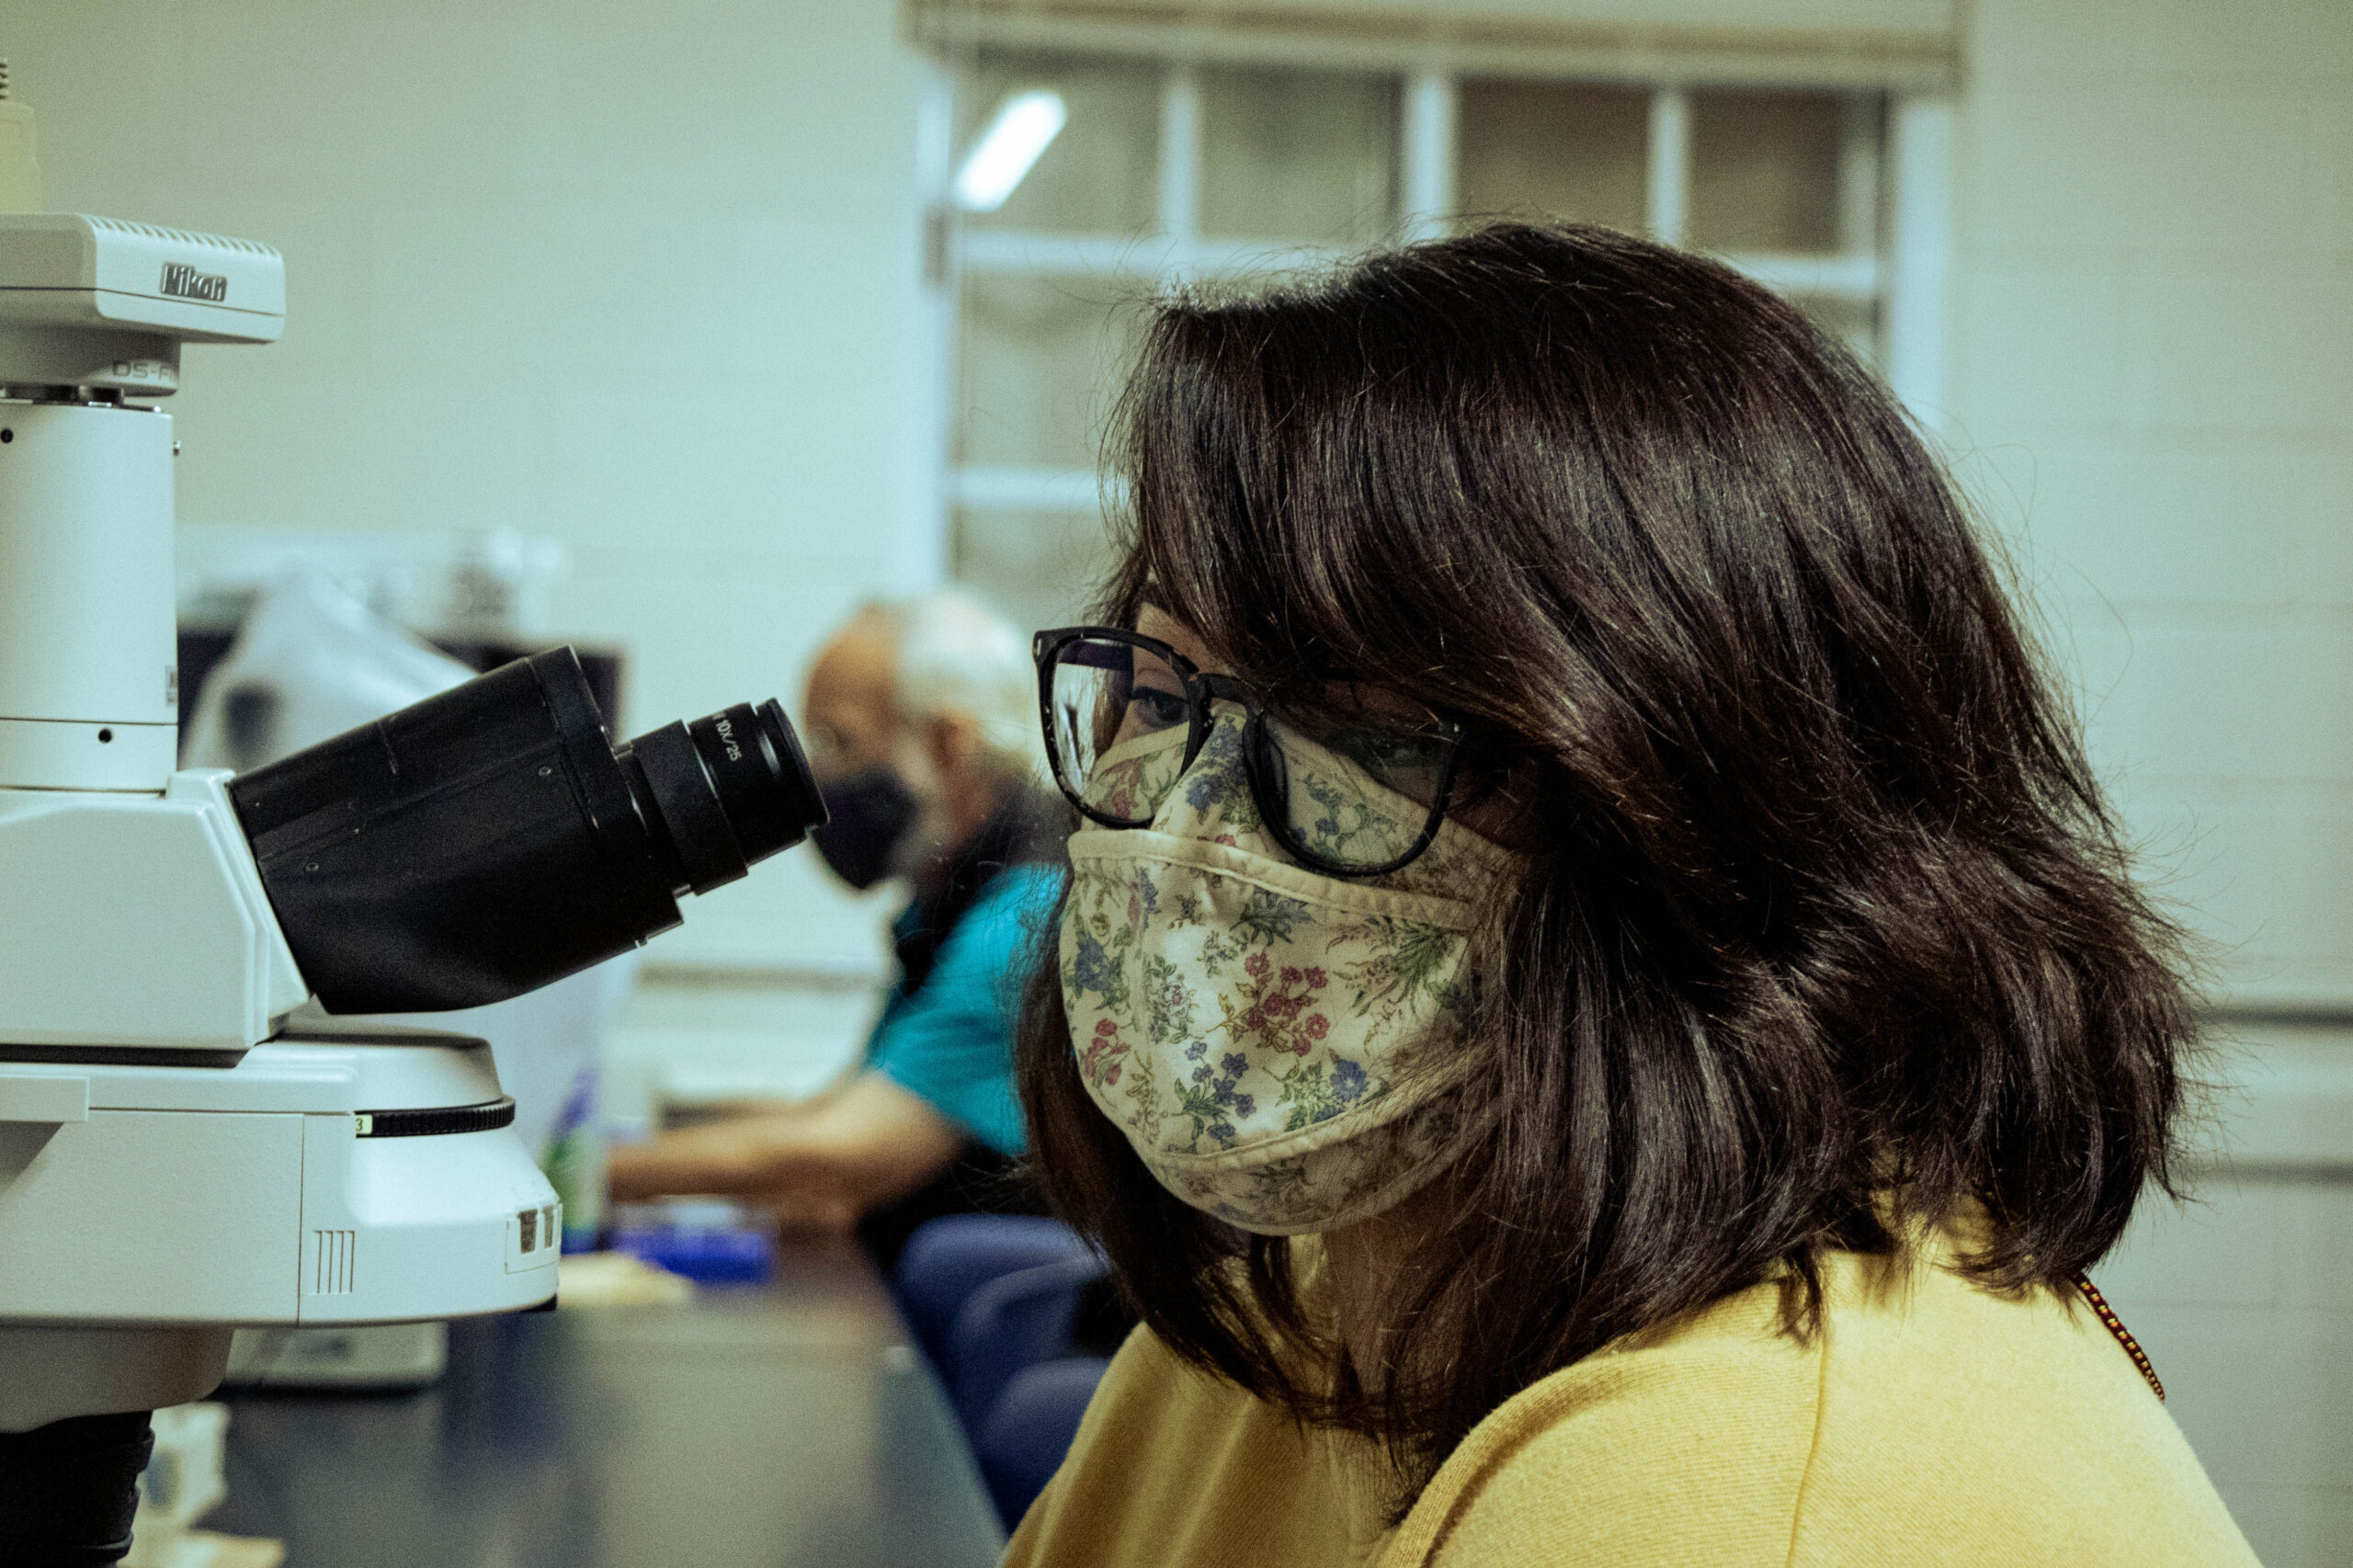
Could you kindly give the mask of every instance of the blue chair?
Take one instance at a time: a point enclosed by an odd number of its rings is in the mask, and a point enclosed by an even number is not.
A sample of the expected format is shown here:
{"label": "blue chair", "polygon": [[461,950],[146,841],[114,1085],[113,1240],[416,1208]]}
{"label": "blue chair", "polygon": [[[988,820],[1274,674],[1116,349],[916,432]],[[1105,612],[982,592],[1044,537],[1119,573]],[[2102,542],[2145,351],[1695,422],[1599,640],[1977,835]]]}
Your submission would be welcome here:
{"label": "blue chair", "polygon": [[1011,1532],[1061,1464],[1075,1435],[1085,1411],[1109,1362],[1102,1358],[1071,1358],[1048,1361],[1024,1369],[1006,1383],[975,1441],[976,1457],[1006,1529]]}
{"label": "blue chair", "polygon": [[958,1314],[976,1290],[1005,1276],[1044,1265],[1093,1256],[1074,1233],[1056,1220],[1042,1217],[959,1214],[928,1221],[909,1236],[894,1270],[892,1290],[920,1346],[946,1377],[949,1372],[949,1337]]}
{"label": "blue chair", "polygon": [[1035,1365],[1073,1355],[1072,1333],[1085,1289],[1107,1272],[1105,1262],[1091,1251],[1001,1276],[974,1290],[957,1314],[949,1333],[943,1367],[953,1403],[968,1437],[978,1435],[1004,1390],[1015,1377]]}

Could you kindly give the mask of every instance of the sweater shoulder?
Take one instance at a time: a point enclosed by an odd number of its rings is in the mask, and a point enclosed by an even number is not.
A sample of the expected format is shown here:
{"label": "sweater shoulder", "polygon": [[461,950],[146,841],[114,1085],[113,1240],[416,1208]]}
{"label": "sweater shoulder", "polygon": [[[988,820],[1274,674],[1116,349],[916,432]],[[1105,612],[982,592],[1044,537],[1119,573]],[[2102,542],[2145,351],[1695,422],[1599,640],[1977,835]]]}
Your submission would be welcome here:
{"label": "sweater shoulder", "polygon": [[1990,1565],[2029,1561],[2185,1568],[2245,1568],[2255,1560],[2180,1433],[2120,1346],[2074,1298],[2043,1288],[2006,1294],[1981,1289],[1940,1258],[1912,1253],[1890,1256],[1832,1256],[1824,1260],[1823,1314],[1805,1335],[1787,1331],[1778,1286],[1762,1285],[1553,1374],[1503,1405],[1467,1438],[1415,1506],[1384,1568],[1454,1563],[1614,1565],[1677,1561],[1819,1568],[1839,1563]]}
{"label": "sweater shoulder", "polygon": [[1383,1566],[1420,1562],[1608,1568],[1701,1561],[1729,1568],[1783,1564],[1813,1444],[1821,1383],[1822,1342],[1782,1332],[1779,1287],[1761,1286],[1733,1295],[1667,1331],[1620,1344],[1552,1375],[1497,1409],[1450,1457],[1407,1517]]}

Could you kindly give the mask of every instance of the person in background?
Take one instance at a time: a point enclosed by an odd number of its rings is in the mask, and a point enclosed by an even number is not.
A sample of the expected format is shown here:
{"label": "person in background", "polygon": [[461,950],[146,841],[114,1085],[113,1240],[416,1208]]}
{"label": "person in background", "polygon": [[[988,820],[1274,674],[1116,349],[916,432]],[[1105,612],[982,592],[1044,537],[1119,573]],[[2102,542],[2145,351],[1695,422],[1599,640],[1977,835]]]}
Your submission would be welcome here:
{"label": "person in background", "polygon": [[868,1044],[862,1067],[836,1092],[811,1103],[771,1106],[611,1152],[610,1189],[616,1202],[688,1193],[731,1196],[768,1210],[789,1230],[857,1230],[886,1267],[915,1224],[942,1212],[1035,1207],[1010,1169],[1027,1142],[1011,1076],[1012,1036],[1029,952],[1059,892],[1066,810],[1038,784],[1035,686],[1027,641],[1009,624],[969,597],[948,592],[861,609],[823,650],[808,681],[802,732],[832,818],[812,839],[833,871],[857,890],[902,877],[913,896],[893,926],[900,973]]}

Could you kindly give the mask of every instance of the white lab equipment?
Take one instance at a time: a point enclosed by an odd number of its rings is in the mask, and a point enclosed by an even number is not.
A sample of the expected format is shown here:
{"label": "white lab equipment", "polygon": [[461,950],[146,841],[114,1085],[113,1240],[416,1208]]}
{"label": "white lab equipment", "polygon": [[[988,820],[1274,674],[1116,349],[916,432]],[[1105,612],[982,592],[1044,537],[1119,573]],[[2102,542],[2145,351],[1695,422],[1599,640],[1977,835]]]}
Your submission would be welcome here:
{"label": "white lab equipment", "polygon": [[461,684],[475,673],[467,666],[386,622],[332,580],[316,572],[294,572],[258,593],[230,649],[204,679],[179,756],[183,767],[250,770]]}
{"label": "white lab equipment", "polygon": [[119,1557],[87,1493],[127,1498],[146,1446],[146,1412],[201,1396],[220,1380],[233,1326],[418,1320],[512,1310],[551,1298],[561,1221],[553,1193],[509,1128],[514,1111],[481,1040],[329,1016],[482,1006],[588,967],[678,922],[676,897],[734,879],[824,817],[797,742],[773,701],[663,727],[616,749],[569,649],[521,661],[250,774],[176,767],[170,417],[131,400],[175,392],[182,342],[267,343],[283,324],[283,263],[267,245],[62,212],[0,214],[0,1555],[72,1528],[74,1562]]}

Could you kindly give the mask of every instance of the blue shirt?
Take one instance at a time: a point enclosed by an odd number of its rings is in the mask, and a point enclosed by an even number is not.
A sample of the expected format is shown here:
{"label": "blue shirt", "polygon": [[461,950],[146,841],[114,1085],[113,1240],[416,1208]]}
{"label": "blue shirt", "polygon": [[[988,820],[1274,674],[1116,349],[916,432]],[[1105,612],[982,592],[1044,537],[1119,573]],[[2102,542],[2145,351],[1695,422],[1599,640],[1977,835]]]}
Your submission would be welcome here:
{"label": "blue shirt", "polygon": [[[1026,1152],[1026,1131],[1013,1076],[1013,1041],[1024,982],[1040,954],[1063,874],[1058,866],[1022,863],[993,876],[941,941],[928,974],[911,991],[904,978],[893,986],[868,1043],[868,1064],[993,1149],[1010,1157]],[[893,929],[903,941],[918,932],[924,914],[918,903],[902,914]]]}

